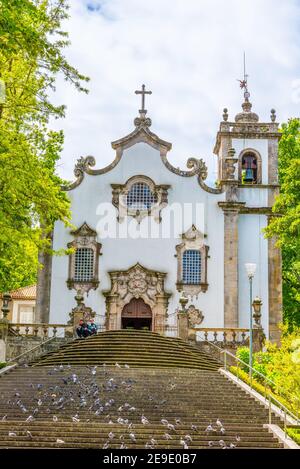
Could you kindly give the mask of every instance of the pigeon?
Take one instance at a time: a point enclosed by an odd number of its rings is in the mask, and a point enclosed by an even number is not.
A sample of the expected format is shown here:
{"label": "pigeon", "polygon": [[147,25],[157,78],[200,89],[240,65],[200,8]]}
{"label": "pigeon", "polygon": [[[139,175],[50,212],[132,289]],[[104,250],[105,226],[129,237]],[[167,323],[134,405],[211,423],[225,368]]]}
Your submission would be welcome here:
{"label": "pigeon", "polygon": [[156,445],[157,445],[157,441],[153,438],[151,438],[150,442],[153,446]]}
{"label": "pigeon", "polygon": [[53,421],[56,422],[58,421],[58,419],[56,415],[53,415]]}
{"label": "pigeon", "polygon": [[180,441],[180,443],[183,447],[183,449],[188,449],[188,446],[185,440],[181,438]]}
{"label": "pigeon", "polygon": [[192,437],[189,435],[185,435],[184,439],[187,441],[193,442],[192,441]]}
{"label": "pigeon", "polygon": [[191,430],[197,432],[198,432],[198,427],[196,425],[192,424],[191,426]]}
{"label": "pigeon", "polygon": [[222,427],[221,426],[220,431],[223,435],[224,434],[226,433],[225,429],[226,428]]}
{"label": "pigeon", "polygon": [[108,437],[110,440],[114,438],[115,436],[116,435],[112,432],[111,431],[108,435]]}
{"label": "pigeon", "polygon": [[239,435],[235,435],[237,436],[235,438],[237,442],[238,440],[238,443],[241,439]]}
{"label": "pigeon", "polygon": [[105,449],[109,448],[109,444],[107,441],[103,446],[102,448]]}
{"label": "pigeon", "polygon": [[210,447],[214,446],[214,442],[213,441],[209,441],[208,444]]}
{"label": "pigeon", "polygon": [[154,446],[152,445],[150,444],[152,443],[146,442],[145,447],[145,448],[150,449],[154,449]]}
{"label": "pigeon", "polygon": [[210,423],[205,430],[205,432],[208,432],[215,431],[215,430]]}
{"label": "pigeon", "polygon": [[221,447],[227,446],[226,445],[225,443],[224,440],[219,440],[219,443]]}
{"label": "pigeon", "polygon": [[149,424],[149,421],[143,414],[141,418],[141,423],[144,425]]}
{"label": "pigeon", "polygon": [[129,369],[131,367],[127,364],[125,364],[124,367],[125,369]]}
{"label": "pigeon", "polygon": [[76,423],[80,422],[80,419],[74,416],[72,417],[72,421]]}
{"label": "pigeon", "polygon": [[42,405],[42,401],[40,398],[37,403],[39,407],[40,406]]}
{"label": "pigeon", "polygon": [[30,421],[34,420],[34,419],[32,415],[29,415],[27,419],[26,418],[26,422],[30,422]]}
{"label": "pigeon", "polygon": [[1,420],[3,421],[7,420],[7,415],[4,415]]}
{"label": "pigeon", "polygon": [[121,445],[120,444],[120,449],[128,449],[128,448],[123,441]]}
{"label": "pigeon", "polygon": [[177,425],[181,425],[181,420],[178,418],[175,419],[175,424]]}
{"label": "pigeon", "polygon": [[167,427],[168,429],[173,431],[176,432],[175,426],[173,424],[169,423],[168,422]]}
{"label": "pigeon", "polygon": [[115,367],[117,368],[121,368],[121,366],[117,363],[115,363]]}
{"label": "pigeon", "polygon": [[16,433],[10,431],[8,434],[9,437],[16,437],[17,436]]}
{"label": "pigeon", "polygon": [[136,442],[136,438],[134,433],[129,433],[129,436],[132,441]]}
{"label": "pigeon", "polygon": [[220,427],[224,427],[223,426],[222,422],[218,419],[216,421],[216,425]]}
{"label": "pigeon", "polygon": [[28,430],[27,429],[26,434],[31,440],[33,437],[30,431]]}
{"label": "pigeon", "polygon": [[232,443],[230,443],[229,448],[233,449],[236,448],[236,445]]}
{"label": "pigeon", "polygon": [[161,419],[161,422],[162,424],[167,426],[169,422],[167,422],[169,421],[165,419]]}
{"label": "pigeon", "polygon": [[163,436],[163,438],[166,438],[164,439],[169,440],[173,438],[169,433],[165,433]]}
{"label": "pigeon", "polygon": [[61,439],[58,438],[56,441],[56,443],[62,444],[66,442],[65,441]]}

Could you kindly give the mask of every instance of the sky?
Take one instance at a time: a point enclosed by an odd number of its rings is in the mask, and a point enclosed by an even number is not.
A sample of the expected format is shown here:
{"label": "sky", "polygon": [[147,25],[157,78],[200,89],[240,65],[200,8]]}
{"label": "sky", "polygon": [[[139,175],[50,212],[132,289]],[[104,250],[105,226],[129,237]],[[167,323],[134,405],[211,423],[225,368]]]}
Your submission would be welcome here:
{"label": "sky", "polygon": [[262,122],[270,122],[270,109],[275,107],[278,122],[284,122],[290,117],[298,117],[300,100],[300,0],[80,0],[70,0],[70,17],[63,25],[69,33],[71,44],[65,51],[65,56],[80,72],[90,77],[89,94],[80,93],[59,77],[53,102],[67,106],[65,119],[51,122],[51,129],[64,129],[65,143],[58,171],[64,179],[74,180],[73,171],[76,160],[81,156],[94,155],[97,169],[110,163],[115,157],[111,142],[125,136],[134,129],[133,121],[140,108],[140,97],[134,93],[144,83],[153,94],[146,97],[146,108],[152,121],[151,131],[173,144],[169,159],[174,166],[184,168],[188,157],[201,157],[207,162],[209,169],[209,181],[216,179],[216,156],[212,153],[224,106],[228,108],[230,121],[240,111],[243,96],[237,79],[243,79],[243,54],[245,50],[250,99]]}

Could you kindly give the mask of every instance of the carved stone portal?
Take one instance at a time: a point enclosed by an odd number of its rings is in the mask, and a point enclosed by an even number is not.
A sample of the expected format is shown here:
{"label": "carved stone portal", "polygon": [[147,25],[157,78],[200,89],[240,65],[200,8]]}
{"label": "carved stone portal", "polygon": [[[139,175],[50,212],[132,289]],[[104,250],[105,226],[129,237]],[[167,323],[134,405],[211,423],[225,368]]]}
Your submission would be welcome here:
{"label": "carved stone portal", "polygon": [[166,273],[149,270],[138,263],[126,271],[119,271],[109,272],[111,280],[111,290],[102,292],[106,299],[106,326],[107,330],[113,330],[122,329],[121,316],[123,308],[128,303],[134,298],[142,298],[147,305],[149,305],[152,311],[152,331],[164,334],[167,315],[167,311],[168,303],[171,293],[165,292],[164,287],[164,281]]}

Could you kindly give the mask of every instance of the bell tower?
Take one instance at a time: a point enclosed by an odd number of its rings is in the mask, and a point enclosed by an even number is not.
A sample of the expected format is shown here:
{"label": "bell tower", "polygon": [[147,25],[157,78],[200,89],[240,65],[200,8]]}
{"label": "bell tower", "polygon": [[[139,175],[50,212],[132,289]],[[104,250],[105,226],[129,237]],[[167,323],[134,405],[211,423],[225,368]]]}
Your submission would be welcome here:
{"label": "bell tower", "polygon": [[223,116],[215,142],[214,151],[218,159],[218,178],[221,185],[228,182],[228,155],[235,149],[235,166],[233,176],[236,196],[234,210],[231,204],[227,193],[226,202],[219,204],[224,213],[224,266],[225,270],[224,285],[224,327],[247,327],[246,316],[247,311],[243,297],[247,294],[244,275],[244,262],[251,261],[251,256],[255,257],[255,261],[260,265],[260,283],[264,277],[264,287],[257,285],[257,290],[261,290],[264,297],[265,328],[270,339],[278,342],[280,334],[277,325],[282,319],[282,299],[281,256],[280,251],[275,245],[276,239],[265,239],[262,230],[268,223],[273,214],[272,209],[276,196],[279,192],[278,175],[278,144],[280,137],[274,109],[271,109],[270,122],[260,122],[258,114],[252,111],[252,106],[248,89],[247,76],[244,72],[244,79],[240,80],[240,86],[244,91],[244,100],[242,104],[242,111],[235,116],[234,121],[229,120],[228,109],[224,109]]}

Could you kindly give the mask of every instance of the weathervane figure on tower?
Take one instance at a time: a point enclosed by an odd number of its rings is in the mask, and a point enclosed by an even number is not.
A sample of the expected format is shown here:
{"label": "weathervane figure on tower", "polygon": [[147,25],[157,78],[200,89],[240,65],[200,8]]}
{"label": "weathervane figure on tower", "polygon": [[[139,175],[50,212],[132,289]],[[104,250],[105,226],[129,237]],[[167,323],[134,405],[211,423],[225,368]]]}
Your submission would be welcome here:
{"label": "weathervane figure on tower", "polygon": [[240,82],[240,88],[245,90],[244,93],[244,97],[247,102],[250,95],[250,94],[248,90],[248,74],[246,74],[246,70],[245,55],[245,51],[244,53],[243,59],[244,69],[244,76],[243,80],[236,80]]}

